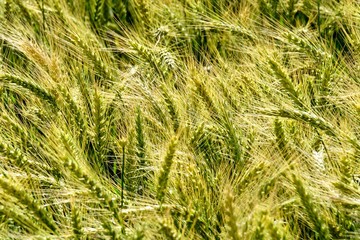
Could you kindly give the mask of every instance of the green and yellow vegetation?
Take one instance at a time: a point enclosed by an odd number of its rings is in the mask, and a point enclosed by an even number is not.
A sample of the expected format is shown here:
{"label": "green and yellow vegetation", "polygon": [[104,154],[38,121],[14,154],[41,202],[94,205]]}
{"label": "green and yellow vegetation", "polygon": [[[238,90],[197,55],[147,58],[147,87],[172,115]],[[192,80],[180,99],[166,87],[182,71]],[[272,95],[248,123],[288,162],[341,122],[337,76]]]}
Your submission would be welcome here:
{"label": "green and yellow vegetation", "polygon": [[347,0],[169,0],[0,0],[0,239],[282,239],[360,239],[360,2]]}

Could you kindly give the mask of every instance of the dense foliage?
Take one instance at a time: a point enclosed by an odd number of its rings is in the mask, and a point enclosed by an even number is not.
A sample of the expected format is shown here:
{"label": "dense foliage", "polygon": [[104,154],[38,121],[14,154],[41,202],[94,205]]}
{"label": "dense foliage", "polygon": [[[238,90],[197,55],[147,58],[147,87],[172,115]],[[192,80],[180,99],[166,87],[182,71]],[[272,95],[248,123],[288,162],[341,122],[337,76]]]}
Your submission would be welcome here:
{"label": "dense foliage", "polygon": [[359,1],[341,0],[164,0],[160,1],[140,0],[0,0],[0,239],[292,239],[360,239],[360,5]]}

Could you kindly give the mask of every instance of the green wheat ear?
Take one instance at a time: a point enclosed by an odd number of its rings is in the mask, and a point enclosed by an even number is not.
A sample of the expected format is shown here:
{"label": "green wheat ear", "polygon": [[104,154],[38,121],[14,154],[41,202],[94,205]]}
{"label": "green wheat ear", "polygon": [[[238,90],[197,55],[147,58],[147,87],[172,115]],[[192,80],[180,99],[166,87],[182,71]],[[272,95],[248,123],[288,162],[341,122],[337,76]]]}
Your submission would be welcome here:
{"label": "green wheat ear", "polygon": [[180,123],[179,114],[178,110],[175,104],[173,99],[168,92],[164,86],[162,86],[162,93],[167,107],[173,123],[173,129],[175,133],[178,131]]}
{"label": "green wheat ear", "polygon": [[19,202],[25,206],[31,211],[32,211],[39,221],[41,221],[45,227],[47,227],[51,232],[55,233],[58,231],[58,227],[49,214],[43,206],[29,194],[14,184],[9,181],[2,175],[0,175],[0,185],[4,191],[5,190],[8,194],[9,195],[15,197]]}
{"label": "green wheat ear", "polygon": [[318,63],[322,62],[323,58],[323,57],[327,57],[327,54],[320,48],[318,48],[314,47],[314,45],[306,39],[300,37],[296,35],[291,33],[287,33],[286,36],[287,39],[289,43],[290,43],[296,46],[294,50],[305,53],[306,54],[314,58]]}
{"label": "green wheat ear", "polygon": [[163,219],[160,223],[161,229],[160,227],[160,232],[163,233],[166,237],[166,239],[173,240],[180,240],[181,238],[181,234],[179,233],[178,232],[177,228],[172,224],[168,223],[164,220]]}
{"label": "green wheat ear", "polygon": [[[36,224],[32,218],[23,214],[17,209],[11,206],[4,205],[0,205],[0,215],[1,215],[3,219],[13,219],[16,223],[17,225],[22,227],[32,234],[36,234],[41,231],[40,226],[41,225]],[[33,213],[29,213],[30,217]]]}
{"label": "green wheat ear", "polygon": [[[125,158],[126,154],[125,152],[127,140],[125,139],[121,139],[119,142],[119,143],[122,148],[122,157],[121,174],[121,208],[125,207],[124,206],[124,197],[125,179]],[[116,173],[116,169],[115,168],[113,172]]]}
{"label": "green wheat ear", "polygon": [[60,92],[62,93],[64,100],[62,104],[69,109],[69,113],[67,116],[72,119],[71,120],[73,124],[78,127],[77,128],[78,136],[80,145],[84,145],[84,140],[86,139],[87,135],[87,126],[82,110],[70,95],[69,91],[65,89],[60,87]]}
{"label": "green wheat ear", "polygon": [[100,204],[103,204],[109,211],[113,213],[115,220],[121,225],[123,224],[123,220],[121,216],[119,207],[117,205],[118,199],[113,197],[112,196],[102,184],[88,174],[78,165],[77,161],[81,156],[74,143],[73,143],[71,138],[66,135],[62,135],[62,143],[64,148],[71,157],[66,156],[62,158],[64,159],[63,165],[66,169],[70,170],[78,180],[87,186],[87,187],[98,200]]}
{"label": "green wheat ear", "polygon": [[177,139],[178,138],[174,137],[170,140],[170,143],[163,162],[158,180],[157,193],[157,199],[162,203],[164,199],[166,189],[168,184],[169,176],[175,153],[177,143]]}
{"label": "green wheat ear", "polygon": [[296,89],[292,82],[291,78],[289,76],[285,71],[280,65],[280,64],[275,61],[271,59],[269,59],[269,64],[274,74],[279,80],[282,85],[283,89],[287,92],[289,96],[293,101],[299,108],[303,108],[304,106],[301,99],[300,98],[299,93]]}
{"label": "green wheat ear", "polygon": [[96,24],[101,24],[103,20],[102,12],[103,4],[104,6],[104,1],[102,0],[96,0],[95,5],[94,19]]}
{"label": "green wheat ear", "polygon": [[148,176],[148,169],[147,171],[148,163],[146,157],[146,147],[144,131],[143,126],[143,120],[142,113],[140,107],[137,108],[137,113],[135,122],[136,140],[137,140],[136,147],[136,154],[138,158],[138,161],[139,171],[141,175],[140,178],[139,189],[139,193],[142,194],[147,184]]}
{"label": "green wheat ear", "polygon": [[167,79],[168,71],[167,66],[163,65],[163,60],[166,63],[170,62],[171,64],[175,62],[172,58],[171,54],[165,52],[161,54],[158,53],[149,47],[146,46],[142,44],[137,41],[130,40],[129,43],[130,47],[137,52],[138,56],[140,56],[141,57],[143,61],[147,62],[163,79]]}
{"label": "green wheat ear", "polygon": [[242,239],[241,232],[238,225],[238,219],[236,215],[235,214],[235,210],[234,201],[235,199],[233,194],[228,190],[225,195],[225,199],[223,207],[224,211],[226,224],[228,227],[228,236],[229,236],[234,240],[240,240]]}
{"label": "green wheat ear", "polygon": [[6,0],[4,6],[5,4],[4,9],[4,14],[5,18],[7,21],[11,21],[13,17],[12,1],[10,0]]}
{"label": "green wheat ear", "polygon": [[[82,49],[82,51],[85,55],[92,63],[97,71],[99,75],[98,82],[100,86],[109,86],[114,82],[115,78],[112,71],[111,70],[103,59],[99,56],[98,52],[94,51],[91,45],[90,47],[87,41],[85,41],[82,37],[84,36],[72,36],[70,39],[71,42]],[[90,40],[89,42],[95,42]]]}
{"label": "green wheat ear", "polygon": [[115,240],[119,240],[123,239],[122,233],[121,235],[122,230],[121,228],[119,229],[112,224],[111,222],[103,220],[103,224],[102,225],[105,230],[105,235],[110,237],[111,239]]}
{"label": "green wheat ear", "polygon": [[7,144],[2,142],[0,142],[0,153],[4,156],[8,158],[11,162],[13,164],[16,166],[30,169],[35,170],[42,171],[46,170],[46,171],[54,173],[57,171],[56,168],[49,167],[48,165],[37,161],[31,160],[26,157],[23,152],[16,148],[14,148]]}
{"label": "green wheat ear", "polygon": [[261,240],[265,240],[266,238],[265,234],[265,230],[266,228],[265,223],[264,223],[262,218],[261,218],[257,221],[257,225],[253,234],[253,238],[256,239]]}
{"label": "green wheat ear", "polygon": [[46,90],[34,84],[22,79],[19,77],[12,75],[7,74],[3,75],[0,75],[0,81],[6,81],[4,82],[15,84],[21,87],[30,91],[31,92],[40,99],[49,104],[55,109],[58,109],[57,100],[56,102],[56,97],[51,94]]}
{"label": "green wheat ear", "polygon": [[24,6],[23,1],[19,0],[13,0],[14,4],[17,5],[20,10],[20,12],[25,19],[26,19],[29,24],[35,25],[39,26],[39,25],[36,19],[33,17],[32,16],[28,9]]}
{"label": "green wheat ear", "polygon": [[82,218],[80,214],[79,209],[73,204],[71,209],[72,215],[72,222],[74,237],[76,240],[80,240],[83,234],[82,223]]}
{"label": "green wheat ear", "polygon": [[142,115],[140,107],[138,107],[137,110],[136,120],[135,122],[136,126],[135,127],[136,131],[137,147],[137,156],[141,159],[139,160],[144,161],[145,155],[145,141],[144,137],[143,124]]}
{"label": "green wheat ear", "polygon": [[63,7],[62,7],[60,2],[58,1],[60,0],[54,0],[54,6],[55,12],[57,16],[63,25],[64,23],[65,27],[67,25],[66,20],[66,16],[65,18]]}
{"label": "green wheat ear", "polygon": [[228,144],[228,146],[232,152],[232,159],[234,166],[238,166],[236,165],[242,166],[246,163],[243,162],[243,155],[241,143],[237,133],[241,131],[235,128],[235,126],[232,121],[232,120],[227,112],[224,115],[223,124],[226,130],[226,136]]}
{"label": "green wheat ear", "polygon": [[286,240],[288,239],[282,228],[280,224],[275,224],[275,222],[272,218],[267,215],[266,216],[264,219],[266,226],[266,228],[272,238],[273,239],[282,240]]}
{"label": "green wheat ear", "polygon": [[215,119],[218,119],[219,115],[219,110],[212,97],[207,87],[201,80],[195,79],[193,81],[195,85],[195,89],[197,94],[201,97],[201,99],[206,105],[210,111],[211,112],[211,116]]}
{"label": "green wheat ear", "polygon": [[282,123],[280,122],[278,118],[276,118],[274,122],[274,130],[276,137],[276,142],[278,146],[278,147],[282,154],[285,160],[288,160],[290,156],[289,154],[290,154],[288,147],[288,141],[285,134]]}
{"label": "green wheat ear", "polygon": [[67,159],[64,163],[65,168],[69,169],[78,179],[78,180],[82,182],[92,191],[93,195],[97,197],[99,201],[100,204],[104,204],[107,208],[108,210],[112,212],[115,219],[118,223],[119,225],[123,225],[123,220],[121,216],[120,211],[117,205],[117,199],[112,197],[108,194],[106,190],[103,186],[80,169],[80,167],[73,161],[69,159]]}
{"label": "green wheat ear", "polygon": [[316,234],[317,234],[319,239],[332,239],[332,237],[330,233],[328,224],[327,223],[311,197],[308,192],[307,192],[301,179],[299,178],[294,174],[292,174],[292,178],[298,194],[301,200],[301,202],[305,209],[307,213],[309,218],[312,222],[314,226],[314,230]]}
{"label": "green wheat ear", "polygon": [[105,115],[105,111],[106,111],[102,100],[98,90],[96,89],[94,96],[94,130],[95,134],[94,139],[94,145],[96,161],[97,163],[101,163],[99,167],[102,167],[106,156],[105,157],[106,152],[107,144],[106,146],[107,141],[106,136],[107,138],[107,127],[108,125],[107,120]]}
{"label": "green wheat ear", "polygon": [[279,109],[281,110],[269,111],[264,111],[265,115],[276,116],[291,119],[306,123],[315,128],[316,129],[320,129],[324,131],[327,135],[334,137],[338,136],[337,135],[335,131],[333,126],[323,118],[314,114],[315,113],[291,109]]}

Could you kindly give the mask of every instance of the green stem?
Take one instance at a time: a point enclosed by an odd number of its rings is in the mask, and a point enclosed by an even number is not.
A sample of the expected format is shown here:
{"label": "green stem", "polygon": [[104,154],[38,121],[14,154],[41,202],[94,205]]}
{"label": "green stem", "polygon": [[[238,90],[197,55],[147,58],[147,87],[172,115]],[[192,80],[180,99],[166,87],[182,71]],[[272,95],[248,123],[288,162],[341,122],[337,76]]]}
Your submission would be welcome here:
{"label": "green stem", "polygon": [[125,167],[125,145],[123,145],[122,148],[123,155],[122,158],[122,163],[121,180],[121,208],[123,208],[124,198],[124,183]]}
{"label": "green stem", "polygon": [[320,4],[321,0],[317,0],[317,13],[318,11],[317,17],[317,21],[318,27],[319,37],[321,38],[320,23]]}
{"label": "green stem", "polygon": [[43,25],[43,29],[45,32],[45,22],[46,24],[45,16],[44,1],[45,0],[42,0],[42,4],[41,9],[42,7],[41,11],[42,11]]}

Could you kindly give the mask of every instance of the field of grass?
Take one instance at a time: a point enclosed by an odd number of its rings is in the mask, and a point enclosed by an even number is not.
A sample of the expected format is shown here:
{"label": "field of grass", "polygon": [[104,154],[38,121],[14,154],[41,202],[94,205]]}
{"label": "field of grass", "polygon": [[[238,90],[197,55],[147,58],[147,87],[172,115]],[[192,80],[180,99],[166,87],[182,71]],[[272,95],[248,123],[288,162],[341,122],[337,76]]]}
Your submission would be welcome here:
{"label": "field of grass", "polygon": [[0,0],[0,239],[265,239],[360,239],[360,1],[346,0],[140,0]]}

